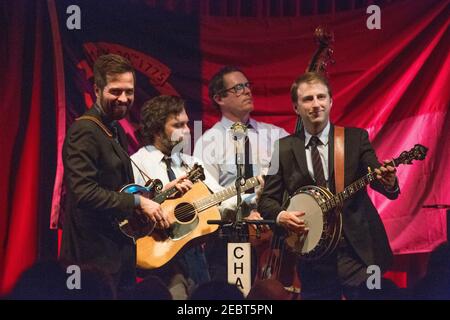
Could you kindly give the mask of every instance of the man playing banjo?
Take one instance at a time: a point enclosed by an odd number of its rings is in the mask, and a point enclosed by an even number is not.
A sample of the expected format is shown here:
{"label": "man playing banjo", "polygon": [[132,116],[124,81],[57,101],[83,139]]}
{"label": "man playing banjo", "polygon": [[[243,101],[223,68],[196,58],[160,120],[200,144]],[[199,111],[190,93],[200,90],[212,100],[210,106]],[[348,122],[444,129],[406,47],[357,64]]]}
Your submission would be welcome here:
{"label": "man playing banjo", "polygon": [[[278,156],[278,168],[266,176],[265,185],[258,207],[265,219],[276,219],[277,223],[292,233],[299,235],[307,235],[312,232],[313,225],[308,222],[304,212],[292,210],[287,211],[283,205],[283,193],[294,196],[299,188],[311,185],[327,188],[334,194],[336,193],[334,163],[335,139],[336,127],[330,123],[329,115],[332,104],[332,95],[327,79],[316,73],[308,72],[296,79],[291,88],[291,98],[295,111],[301,118],[303,126],[299,132],[279,140],[273,156]],[[300,258],[297,265],[302,287],[302,299],[341,299],[343,295],[348,299],[363,298],[368,291],[366,281],[369,276],[367,266],[376,265],[383,271],[391,264],[393,256],[382,221],[364,188],[344,202],[342,210],[342,232],[335,243],[336,249],[320,259],[310,260]],[[342,128],[344,164],[343,185],[347,186],[371,170],[376,171],[376,180],[370,184],[372,188],[390,199],[396,199],[400,193],[394,166],[381,166],[369,141],[367,131],[356,128]]]}

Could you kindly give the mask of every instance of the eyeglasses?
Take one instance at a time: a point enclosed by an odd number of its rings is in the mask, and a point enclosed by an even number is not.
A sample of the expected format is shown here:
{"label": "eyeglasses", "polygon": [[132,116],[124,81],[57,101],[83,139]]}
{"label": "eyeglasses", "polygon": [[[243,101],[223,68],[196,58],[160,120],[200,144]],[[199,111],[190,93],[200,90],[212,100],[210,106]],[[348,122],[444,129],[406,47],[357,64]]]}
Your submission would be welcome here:
{"label": "eyeglasses", "polygon": [[218,95],[222,94],[226,92],[233,92],[236,96],[240,96],[241,94],[245,92],[245,88],[251,89],[252,84],[249,82],[245,82],[247,83],[240,83],[230,88],[221,90],[216,94]]}

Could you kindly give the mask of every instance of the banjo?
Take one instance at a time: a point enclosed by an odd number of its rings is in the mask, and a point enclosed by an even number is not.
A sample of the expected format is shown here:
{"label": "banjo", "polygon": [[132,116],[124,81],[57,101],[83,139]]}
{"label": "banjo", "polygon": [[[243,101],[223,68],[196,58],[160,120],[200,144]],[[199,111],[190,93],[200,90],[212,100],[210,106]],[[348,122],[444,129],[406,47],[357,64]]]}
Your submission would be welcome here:
{"label": "banjo", "polygon": [[[320,259],[327,256],[335,250],[342,234],[342,212],[343,202],[357,192],[376,180],[376,173],[372,171],[367,174],[346,187],[342,192],[334,195],[326,188],[311,185],[300,187],[288,201],[286,211],[298,211],[305,212],[304,219],[306,225],[309,229],[308,233],[299,234],[289,231],[285,240],[287,247],[303,259],[312,261]],[[385,165],[396,167],[400,164],[411,164],[413,160],[424,160],[428,149],[424,145],[417,144],[409,151],[404,151],[396,158]]]}

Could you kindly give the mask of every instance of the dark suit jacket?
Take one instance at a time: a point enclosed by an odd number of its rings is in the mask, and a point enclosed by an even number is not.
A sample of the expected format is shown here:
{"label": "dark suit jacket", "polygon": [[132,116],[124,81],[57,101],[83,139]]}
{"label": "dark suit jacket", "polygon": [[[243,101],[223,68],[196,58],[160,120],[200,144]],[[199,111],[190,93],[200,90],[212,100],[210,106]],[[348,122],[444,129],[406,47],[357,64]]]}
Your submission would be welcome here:
{"label": "dark suit jacket", "polygon": [[[370,265],[375,264],[380,266],[383,270],[389,266],[392,260],[392,253],[383,224],[365,189],[355,194],[344,203],[343,214],[343,231],[348,241],[365,264]],[[303,186],[315,184],[308,171],[306,160],[305,145],[305,136],[303,130],[301,132],[281,139],[275,148],[274,157],[279,151],[279,169],[275,174],[266,176],[264,189],[260,199],[258,209],[265,218],[275,219],[279,212],[283,210],[282,205],[282,198],[285,191],[290,195]],[[344,181],[345,187],[367,173],[367,167],[376,168],[380,166],[375,153],[369,141],[367,132],[363,129],[353,128],[345,128],[345,172]],[[329,172],[331,191],[335,194],[334,179],[334,126],[331,124],[329,139]],[[371,183],[371,187],[391,199],[395,199],[399,193],[388,193],[380,182]]]}
{"label": "dark suit jacket", "polygon": [[[89,120],[77,120],[70,128],[67,133],[63,149],[63,158],[65,173],[65,183],[67,194],[62,237],[61,258],[66,261],[79,264],[86,264],[97,267],[114,276],[135,269],[135,247],[132,241],[120,233],[115,220],[131,213],[134,207],[134,195],[118,192],[123,185],[134,182],[130,161],[123,150],[127,150],[125,133],[118,125],[118,135],[123,151],[114,139],[110,137],[95,123]],[[110,124],[106,123],[96,108],[92,107],[85,115],[93,116],[100,120],[111,129]]]}

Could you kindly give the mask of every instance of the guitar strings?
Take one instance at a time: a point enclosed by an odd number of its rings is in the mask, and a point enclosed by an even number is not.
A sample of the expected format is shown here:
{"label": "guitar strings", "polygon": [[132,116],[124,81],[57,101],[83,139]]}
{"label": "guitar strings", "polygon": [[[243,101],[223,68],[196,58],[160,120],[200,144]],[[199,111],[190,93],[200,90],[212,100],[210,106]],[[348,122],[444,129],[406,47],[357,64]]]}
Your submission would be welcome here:
{"label": "guitar strings", "polygon": [[[215,205],[210,203],[196,208],[192,205],[191,206],[194,207],[194,210],[189,206],[186,206],[178,211],[175,209],[174,215],[178,218],[183,219],[193,215],[192,212],[194,212],[194,216],[196,211],[200,212],[213,206]],[[207,198],[204,198],[197,201],[195,202],[199,202],[202,201]]]}
{"label": "guitar strings", "polygon": [[[193,211],[189,206],[184,206],[187,208],[183,208],[177,212],[176,208],[175,211],[175,216],[181,218],[186,218],[193,214],[191,213],[194,212],[198,211],[200,212],[209,208],[215,205],[210,203],[196,208],[193,205],[191,206],[195,208],[194,209]],[[204,200],[202,199],[200,200],[196,201],[198,202]]]}

